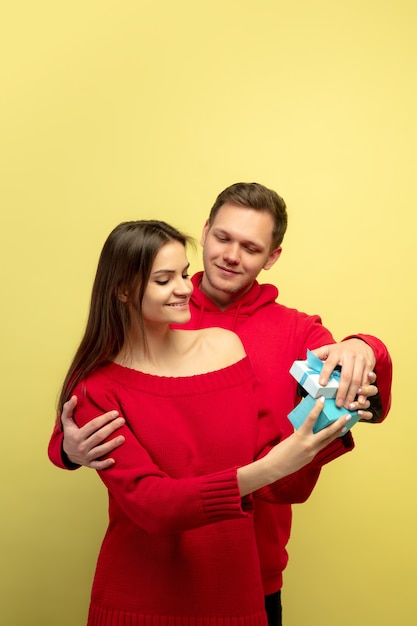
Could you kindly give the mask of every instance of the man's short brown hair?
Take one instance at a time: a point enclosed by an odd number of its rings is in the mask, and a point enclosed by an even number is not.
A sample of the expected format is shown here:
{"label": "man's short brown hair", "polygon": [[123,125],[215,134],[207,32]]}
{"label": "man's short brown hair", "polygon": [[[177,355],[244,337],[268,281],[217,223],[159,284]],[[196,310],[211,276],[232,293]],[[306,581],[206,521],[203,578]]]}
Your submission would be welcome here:
{"label": "man's short brown hair", "polygon": [[240,182],[229,186],[218,195],[214,204],[210,211],[208,221],[211,226],[221,206],[227,203],[259,211],[263,211],[268,213],[273,217],[274,226],[272,236],[272,249],[278,248],[281,244],[287,228],[287,214],[285,201],[274,191],[258,183],[246,183]]}

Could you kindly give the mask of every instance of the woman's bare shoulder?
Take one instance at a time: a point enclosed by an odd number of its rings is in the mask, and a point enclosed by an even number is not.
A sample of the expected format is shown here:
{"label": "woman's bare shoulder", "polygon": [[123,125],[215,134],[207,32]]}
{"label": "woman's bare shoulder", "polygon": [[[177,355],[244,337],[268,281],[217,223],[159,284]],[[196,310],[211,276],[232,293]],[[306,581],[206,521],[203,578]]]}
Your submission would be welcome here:
{"label": "woman's bare shoulder", "polygon": [[245,357],[246,355],[242,342],[236,333],[222,328],[214,327],[200,330],[200,347],[205,354],[209,357],[218,359],[217,367],[225,367],[234,363]]}
{"label": "woman's bare shoulder", "polygon": [[236,333],[230,330],[218,327],[209,327],[211,328],[206,328],[199,331],[206,340],[219,341],[229,341],[231,346],[234,344],[242,346],[242,342]]}
{"label": "woman's bare shoulder", "polygon": [[194,374],[202,373],[217,370],[230,366],[243,359],[246,355],[245,351],[240,339],[234,332],[224,329],[216,327],[196,330],[173,330],[178,338],[179,352],[183,357],[181,361],[184,372],[189,373],[187,368],[190,368]]}

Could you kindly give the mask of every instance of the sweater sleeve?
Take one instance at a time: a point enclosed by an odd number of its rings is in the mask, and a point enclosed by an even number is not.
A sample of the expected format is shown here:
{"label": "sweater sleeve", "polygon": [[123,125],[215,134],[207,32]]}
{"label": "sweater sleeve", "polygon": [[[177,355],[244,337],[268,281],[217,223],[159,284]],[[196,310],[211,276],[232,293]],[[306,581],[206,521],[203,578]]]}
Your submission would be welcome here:
{"label": "sweater sleeve", "polygon": [[[182,478],[173,478],[160,469],[126,423],[119,431],[126,438],[123,446],[112,451],[112,456],[116,462],[111,468],[98,472],[110,495],[133,522],[148,533],[175,533],[234,518],[242,518],[248,515],[243,509],[237,478],[237,466],[207,475]],[[78,426],[82,426],[97,415],[97,409],[103,412],[116,408],[122,412],[122,408],[116,395],[110,389],[100,390],[92,388],[88,381],[84,381],[73,392],[79,398],[74,418]]]}

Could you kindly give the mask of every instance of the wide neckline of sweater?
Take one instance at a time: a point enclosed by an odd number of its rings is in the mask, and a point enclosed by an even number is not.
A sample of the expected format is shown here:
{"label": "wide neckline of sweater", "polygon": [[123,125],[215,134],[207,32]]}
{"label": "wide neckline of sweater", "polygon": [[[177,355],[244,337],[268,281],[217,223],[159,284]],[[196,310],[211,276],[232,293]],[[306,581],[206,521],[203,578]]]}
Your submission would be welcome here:
{"label": "wide neckline of sweater", "polygon": [[240,384],[244,381],[249,380],[253,375],[253,370],[250,363],[249,358],[246,356],[235,363],[220,369],[199,374],[187,376],[162,376],[148,373],[137,370],[112,362],[109,363],[100,370],[102,374],[113,381],[124,386],[129,386],[151,392],[172,392],[179,395],[183,390],[199,392],[198,391],[212,388],[225,388]]}

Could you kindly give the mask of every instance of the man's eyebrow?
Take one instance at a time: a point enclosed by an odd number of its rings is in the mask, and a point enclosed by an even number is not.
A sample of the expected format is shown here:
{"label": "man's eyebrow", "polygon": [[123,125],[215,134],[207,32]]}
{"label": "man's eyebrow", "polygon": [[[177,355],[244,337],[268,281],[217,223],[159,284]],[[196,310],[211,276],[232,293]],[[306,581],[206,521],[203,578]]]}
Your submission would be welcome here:
{"label": "man's eyebrow", "polygon": [[[247,245],[251,245],[262,250],[265,248],[264,244],[255,241],[250,239],[244,239],[239,243]],[[233,237],[233,235],[228,231],[220,227],[214,227],[213,230],[214,230],[216,234],[221,234],[225,235],[229,237]]]}

